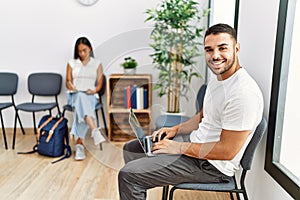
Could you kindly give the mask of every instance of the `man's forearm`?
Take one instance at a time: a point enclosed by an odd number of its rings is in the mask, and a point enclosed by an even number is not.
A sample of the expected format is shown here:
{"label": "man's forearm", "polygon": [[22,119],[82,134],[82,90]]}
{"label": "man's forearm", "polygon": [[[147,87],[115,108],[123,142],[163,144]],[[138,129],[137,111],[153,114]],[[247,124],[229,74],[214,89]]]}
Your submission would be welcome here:
{"label": "man's forearm", "polygon": [[221,134],[220,139],[218,142],[196,143],[181,142],[179,146],[180,146],[180,154],[184,154],[185,155],[202,159],[217,160],[230,160],[234,158],[234,157],[240,150],[246,141],[248,136],[249,135],[251,131],[247,130],[243,131],[237,131],[225,130],[223,129]]}

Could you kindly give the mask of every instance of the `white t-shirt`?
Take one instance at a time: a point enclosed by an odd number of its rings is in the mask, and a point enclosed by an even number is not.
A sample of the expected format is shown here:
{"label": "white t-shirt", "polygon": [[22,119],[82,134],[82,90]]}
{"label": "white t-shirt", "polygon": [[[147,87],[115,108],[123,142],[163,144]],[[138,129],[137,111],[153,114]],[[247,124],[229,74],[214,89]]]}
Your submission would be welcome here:
{"label": "white t-shirt", "polygon": [[80,91],[85,91],[88,89],[95,89],[95,85],[97,77],[97,71],[99,64],[100,66],[100,61],[91,57],[90,56],[90,61],[84,66],[80,60],[81,59],[71,59],[69,62],[69,64],[72,69],[73,83],[77,90]]}
{"label": "white t-shirt", "polygon": [[204,100],[203,107],[204,116],[203,116],[202,121],[199,125],[198,129],[192,132],[190,136],[191,142],[198,143],[217,142],[220,140],[220,136],[222,129],[239,131],[244,130],[252,130],[242,148],[234,158],[230,161],[218,160],[209,160],[209,162],[225,175],[233,176],[235,171],[239,169],[240,160],[248,143],[251,139],[256,128],[262,118],[263,110],[263,96],[258,86],[251,76],[247,73],[245,69],[241,68],[229,78],[223,81],[218,81],[214,75],[208,84]]}

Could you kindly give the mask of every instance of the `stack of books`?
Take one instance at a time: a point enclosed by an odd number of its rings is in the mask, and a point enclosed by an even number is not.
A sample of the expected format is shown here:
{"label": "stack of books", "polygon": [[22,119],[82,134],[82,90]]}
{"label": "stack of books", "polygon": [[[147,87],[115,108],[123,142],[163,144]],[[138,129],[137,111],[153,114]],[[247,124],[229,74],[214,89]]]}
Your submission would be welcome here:
{"label": "stack of books", "polygon": [[128,86],[124,87],[124,107],[127,108],[140,109],[144,109],[148,108],[148,92],[147,88],[142,87],[135,85],[131,86]]}

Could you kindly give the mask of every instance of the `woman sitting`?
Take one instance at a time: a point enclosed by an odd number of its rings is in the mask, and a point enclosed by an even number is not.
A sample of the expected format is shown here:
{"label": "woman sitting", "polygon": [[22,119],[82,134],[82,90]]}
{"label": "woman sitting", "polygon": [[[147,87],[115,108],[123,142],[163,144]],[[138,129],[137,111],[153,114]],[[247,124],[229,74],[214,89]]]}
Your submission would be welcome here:
{"label": "woman sitting", "polygon": [[85,137],[89,128],[91,131],[91,136],[94,140],[94,144],[97,145],[105,140],[100,131],[96,126],[95,119],[95,107],[98,100],[98,93],[102,87],[103,79],[103,69],[102,65],[99,60],[95,59],[93,54],[93,50],[90,41],[85,37],[81,37],[76,40],[74,51],[74,58],[69,61],[67,65],[66,80],[66,86],[69,91],[68,96],[68,104],[74,108],[74,119],[71,130],[71,134],[76,136],[76,147],[75,160],[85,160],[85,152],[83,144],[83,140]]}

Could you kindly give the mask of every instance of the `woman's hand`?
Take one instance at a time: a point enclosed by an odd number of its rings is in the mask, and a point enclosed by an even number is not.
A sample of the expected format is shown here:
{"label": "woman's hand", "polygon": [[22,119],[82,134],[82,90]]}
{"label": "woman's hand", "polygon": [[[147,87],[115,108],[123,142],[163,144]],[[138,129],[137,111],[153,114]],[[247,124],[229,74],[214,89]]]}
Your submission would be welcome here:
{"label": "woman's hand", "polygon": [[76,91],[76,87],[73,85],[71,81],[69,81],[69,87],[70,91]]}
{"label": "woman's hand", "polygon": [[163,139],[168,139],[172,138],[177,134],[178,128],[176,128],[176,126],[174,127],[168,127],[162,128],[157,131],[154,131],[152,135],[152,141],[155,141],[157,137],[159,142],[160,141]]}
{"label": "woman's hand", "polygon": [[88,89],[86,92],[86,94],[93,95],[91,94],[96,94],[97,93],[96,90]]}

